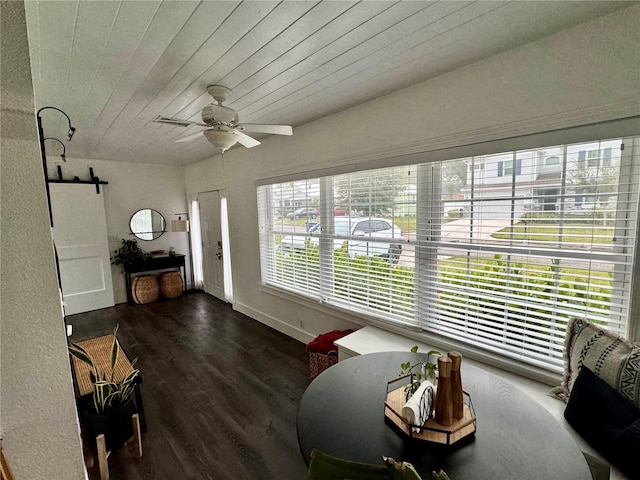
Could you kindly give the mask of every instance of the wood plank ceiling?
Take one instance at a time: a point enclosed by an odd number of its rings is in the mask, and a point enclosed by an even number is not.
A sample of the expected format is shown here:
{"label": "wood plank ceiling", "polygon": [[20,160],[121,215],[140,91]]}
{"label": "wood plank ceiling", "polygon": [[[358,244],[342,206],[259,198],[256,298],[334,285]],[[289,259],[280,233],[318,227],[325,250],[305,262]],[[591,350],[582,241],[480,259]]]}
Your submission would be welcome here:
{"label": "wood plank ceiling", "polygon": [[[436,1],[189,1],[31,1],[25,1],[36,104],[37,108],[51,105],[65,110],[78,130],[67,148],[67,157],[181,165],[193,163],[215,155],[215,150],[203,137],[190,142],[175,143],[176,139],[198,131],[198,127],[168,126],[151,121],[159,115],[200,121],[199,111],[213,100],[206,92],[207,85],[221,84],[234,90],[226,105],[238,110],[241,122],[289,124],[295,127],[379,97],[630,5],[634,2],[556,1]],[[49,109],[42,114],[46,135],[66,139],[66,120]],[[59,147],[46,145],[53,156]]]}

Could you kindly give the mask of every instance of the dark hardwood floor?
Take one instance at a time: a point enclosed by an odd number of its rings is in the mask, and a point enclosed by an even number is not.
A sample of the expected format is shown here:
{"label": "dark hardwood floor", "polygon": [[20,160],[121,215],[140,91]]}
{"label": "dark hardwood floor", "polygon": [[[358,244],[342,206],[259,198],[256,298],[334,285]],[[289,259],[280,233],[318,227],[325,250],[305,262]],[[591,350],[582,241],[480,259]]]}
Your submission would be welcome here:
{"label": "dark hardwood floor", "polygon": [[[120,324],[118,337],[129,358],[139,357],[137,365],[143,376],[142,395],[149,430],[143,435],[143,458],[137,459],[124,447],[112,453],[109,459],[110,479],[148,479],[305,479],[308,473],[298,446],[296,431],[296,414],[299,401],[309,382],[307,353],[303,344],[235,311],[228,305],[204,293],[191,293],[180,298],[143,305],[122,304],[115,307],[67,317],[67,322],[73,325],[73,342],[111,333],[116,323]],[[95,471],[91,471],[92,478],[97,478]]]}

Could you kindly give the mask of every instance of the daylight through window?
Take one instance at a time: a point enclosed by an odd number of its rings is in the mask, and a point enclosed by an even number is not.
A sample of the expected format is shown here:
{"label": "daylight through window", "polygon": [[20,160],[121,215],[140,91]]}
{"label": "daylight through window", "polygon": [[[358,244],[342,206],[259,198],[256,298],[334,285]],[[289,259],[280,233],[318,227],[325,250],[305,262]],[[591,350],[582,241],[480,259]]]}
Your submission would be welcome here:
{"label": "daylight through window", "polygon": [[517,151],[258,186],[258,200],[262,277],[264,283],[397,325],[447,336],[474,346],[552,370],[560,371],[566,323],[573,316],[587,318],[621,334],[627,333],[637,218],[639,170],[638,139],[618,139]]}

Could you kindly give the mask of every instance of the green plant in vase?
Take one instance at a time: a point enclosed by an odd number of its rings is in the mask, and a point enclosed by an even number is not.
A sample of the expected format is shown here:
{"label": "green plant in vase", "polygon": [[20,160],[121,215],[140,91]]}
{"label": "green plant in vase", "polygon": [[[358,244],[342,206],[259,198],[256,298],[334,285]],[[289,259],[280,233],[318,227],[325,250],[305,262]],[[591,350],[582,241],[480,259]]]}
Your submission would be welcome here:
{"label": "green plant in vase", "polygon": [[[130,400],[134,392],[135,382],[137,381],[140,371],[136,368],[124,379],[120,381],[114,381],[115,368],[118,352],[118,347],[117,332],[120,325],[116,325],[113,334],[113,340],[110,357],[110,367],[108,371],[102,371],[97,367],[95,362],[87,351],[79,345],[74,343],[70,343],[69,350],[70,354],[81,360],[90,366],[90,378],[94,388],[92,396],[93,406],[95,413],[101,414],[124,405]],[[132,367],[136,362],[137,358],[131,362]]]}
{"label": "green plant in vase", "polygon": [[438,373],[437,368],[437,363],[431,361],[431,357],[441,355],[440,351],[432,350],[427,353],[427,362],[419,361],[418,352],[418,345],[411,347],[410,351],[416,355],[416,363],[409,361],[400,364],[402,370],[400,375],[410,375],[411,382],[406,388],[406,399],[410,398],[419,388],[423,380],[427,380],[435,384],[437,380]]}
{"label": "green plant in vase", "polygon": [[[115,370],[119,349],[117,337],[118,324],[113,331],[113,341],[110,353],[108,368],[101,370],[88,352],[82,346],[70,342],[69,349],[70,354],[89,365],[90,369],[89,377],[93,385],[93,389],[90,402],[83,402],[80,411],[95,450],[95,437],[102,432],[105,436],[107,450],[111,450],[123,444],[133,435],[132,416],[136,411],[133,397],[135,390],[135,385],[139,378],[140,371],[136,368],[122,380],[115,380]],[[137,360],[137,358],[131,362],[132,367]]]}
{"label": "green plant in vase", "polygon": [[151,254],[141,249],[135,239],[131,240],[122,239],[121,245],[119,249],[115,250],[115,254],[111,259],[111,263],[114,265],[121,265],[125,266],[134,264],[139,262],[143,262],[148,260],[152,257]]}

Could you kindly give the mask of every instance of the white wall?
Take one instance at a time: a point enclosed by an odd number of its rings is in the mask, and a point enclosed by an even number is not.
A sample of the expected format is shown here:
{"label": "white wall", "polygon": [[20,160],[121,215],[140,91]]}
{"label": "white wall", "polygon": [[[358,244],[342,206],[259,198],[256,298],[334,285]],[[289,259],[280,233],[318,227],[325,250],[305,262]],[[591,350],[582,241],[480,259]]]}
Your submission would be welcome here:
{"label": "white wall", "polygon": [[303,341],[323,332],[352,325],[325,310],[287,300],[261,289],[255,186],[261,179],[337,166],[353,170],[389,165],[389,157],[475,143],[640,115],[640,60],[638,55],[640,7],[637,5],[559,33],[369,103],[295,129],[293,137],[269,137],[261,146],[248,150],[239,146],[226,153],[223,169],[220,156],[186,167],[186,184],[189,195],[224,185],[228,188],[233,278],[243,280],[234,284],[235,308]]}
{"label": "white wall", "polygon": [[85,473],[67,349],[66,337],[57,282],[50,227],[36,125],[23,2],[0,2],[2,69],[1,131],[0,200],[1,212],[0,245],[0,431],[3,449],[16,479],[43,480],[72,480],[85,478]]}
{"label": "white wall", "polygon": [[[134,239],[129,227],[130,218],[138,210],[144,208],[153,208],[164,216],[167,223],[167,231],[156,240],[148,241],[138,239],[139,246],[146,251],[167,250],[173,245],[177,253],[186,254],[186,282],[190,283],[190,264],[187,233],[171,232],[171,221],[179,218],[173,214],[187,212],[187,203],[184,179],[184,167],[178,166],[148,164],[103,160],[94,160],[71,158],[64,162],[53,154],[60,151],[59,146],[53,142],[47,142],[49,178],[58,178],[57,165],[61,166],[64,179],[71,179],[76,175],[82,180],[90,180],[89,167],[93,167],[94,175],[110,183],[103,186],[109,245],[111,256],[120,245],[122,239]],[[112,266],[115,302],[122,303],[127,301],[124,275],[120,266]]]}

